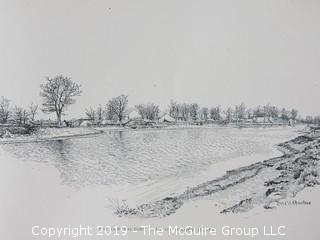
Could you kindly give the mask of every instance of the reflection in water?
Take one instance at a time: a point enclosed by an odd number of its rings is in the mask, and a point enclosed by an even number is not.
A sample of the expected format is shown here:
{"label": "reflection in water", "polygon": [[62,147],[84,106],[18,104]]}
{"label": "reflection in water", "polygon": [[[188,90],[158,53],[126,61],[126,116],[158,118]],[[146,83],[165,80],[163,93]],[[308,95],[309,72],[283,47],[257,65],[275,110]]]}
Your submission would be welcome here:
{"label": "reflection in water", "polygon": [[18,158],[23,160],[39,162],[55,166],[58,170],[64,184],[78,187],[95,184],[110,185],[126,183],[136,184],[152,180],[159,180],[177,176],[181,178],[188,178],[208,168],[208,166],[216,162],[237,157],[258,153],[268,153],[272,151],[271,144],[278,141],[274,139],[281,139],[292,135],[292,131],[285,129],[237,129],[224,128],[220,129],[197,129],[146,131],[111,131],[105,134],[88,138],[81,138],[33,143],[13,144],[1,145],[3,149]]}
{"label": "reflection in water", "polygon": [[61,162],[68,162],[68,156],[67,158],[68,153],[68,149],[71,149],[69,148],[70,142],[69,144],[68,140],[58,140],[49,145],[52,147],[52,151],[53,153],[58,155],[58,158],[56,159],[61,159],[60,163]]}
{"label": "reflection in water", "polygon": [[76,184],[72,176],[76,176],[79,171],[79,167],[76,163],[76,161],[72,161],[71,155],[72,143],[70,140],[59,140],[51,142],[46,142],[46,144],[45,144],[52,154],[54,156],[52,160],[55,167],[60,171],[60,175],[63,183],[69,184],[74,183],[72,184]]}

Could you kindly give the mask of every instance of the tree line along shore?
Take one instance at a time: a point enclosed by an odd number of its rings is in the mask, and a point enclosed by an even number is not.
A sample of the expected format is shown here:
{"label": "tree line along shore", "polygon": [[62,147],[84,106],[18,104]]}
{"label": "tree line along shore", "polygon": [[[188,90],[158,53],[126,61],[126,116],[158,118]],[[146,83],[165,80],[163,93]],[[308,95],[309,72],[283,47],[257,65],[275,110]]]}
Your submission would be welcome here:
{"label": "tree line along shore", "polygon": [[[237,126],[282,125],[294,125],[297,123],[303,123],[312,125],[315,127],[320,126],[320,116],[309,116],[303,117],[298,115],[298,110],[292,109],[281,108],[269,104],[252,108],[248,108],[244,103],[223,109],[218,105],[210,108],[206,107],[201,107],[196,103],[179,103],[172,100],[166,109],[161,110],[157,104],[148,102],[136,105],[130,108],[128,96],[123,94],[112,98],[105,103],[95,108],[89,107],[84,110],[84,117],[79,119],[62,119],[70,105],[75,104],[77,97],[80,97],[83,91],[81,86],[69,78],[62,75],[58,75],[52,78],[47,77],[42,85],[40,85],[40,95],[43,101],[40,105],[32,103],[26,108],[18,106],[11,106],[11,101],[3,96],[0,99],[0,137],[4,137],[8,132],[11,134],[28,134],[40,127],[57,127],[102,126],[117,126],[134,128],[145,127],[158,127],[162,125],[201,125],[213,123],[214,124],[236,124]],[[43,113],[56,114],[56,120],[44,119],[39,119],[38,115],[41,110]]]}

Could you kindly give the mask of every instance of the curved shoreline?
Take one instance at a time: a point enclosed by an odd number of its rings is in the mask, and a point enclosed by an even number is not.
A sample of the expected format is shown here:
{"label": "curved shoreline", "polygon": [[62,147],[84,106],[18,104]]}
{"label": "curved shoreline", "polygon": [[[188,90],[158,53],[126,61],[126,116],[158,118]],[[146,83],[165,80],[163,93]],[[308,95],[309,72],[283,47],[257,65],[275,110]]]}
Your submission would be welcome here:
{"label": "curved shoreline", "polygon": [[89,137],[99,135],[105,133],[104,131],[97,131],[95,132],[86,133],[80,134],[75,134],[63,136],[57,136],[39,137],[31,137],[33,136],[23,137],[26,139],[12,139],[8,140],[0,141],[0,145],[3,144],[9,144],[28,143],[42,142],[51,141],[64,140],[68,139],[77,138]]}
{"label": "curved shoreline", "polygon": [[[214,198],[216,195],[223,194],[227,197],[221,201],[218,195],[214,202],[220,206],[222,214],[231,213],[246,212],[257,206],[261,205],[266,209],[273,209],[282,202],[285,198],[293,197],[305,188],[320,185],[320,135],[305,134],[288,141],[278,144],[278,148],[282,152],[281,156],[273,158],[228,171],[222,176],[187,189],[182,194],[143,204],[134,208],[130,208],[127,206],[120,206],[114,213],[119,216],[136,216],[144,218],[161,217],[165,217],[173,214],[187,202],[207,197]],[[239,191],[239,196],[233,193]],[[239,197],[242,198],[239,202]]]}

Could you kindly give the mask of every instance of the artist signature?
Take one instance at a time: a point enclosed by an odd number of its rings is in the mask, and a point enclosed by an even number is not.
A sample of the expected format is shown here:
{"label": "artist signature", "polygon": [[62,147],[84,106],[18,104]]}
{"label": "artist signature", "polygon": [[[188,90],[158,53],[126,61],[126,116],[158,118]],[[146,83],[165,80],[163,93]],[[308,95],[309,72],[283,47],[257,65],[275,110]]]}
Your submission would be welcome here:
{"label": "artist signature", "polygon": [[277,203],[278,206],[296,206],[307,205],[311,205],[311,201],[301,200],[291,200],[289,201],[282,201]]}

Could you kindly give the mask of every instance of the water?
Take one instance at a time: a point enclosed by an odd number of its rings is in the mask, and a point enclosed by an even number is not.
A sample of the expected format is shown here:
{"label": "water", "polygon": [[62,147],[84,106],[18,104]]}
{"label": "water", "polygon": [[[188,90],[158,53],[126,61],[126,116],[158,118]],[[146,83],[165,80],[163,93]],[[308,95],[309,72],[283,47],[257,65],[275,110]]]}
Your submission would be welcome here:
{"label": "water", "polygon": [[[56,168],[59,173],[62,184],[77,188],[100,185],[112,187],[127,185],[134,189],[139,185],[149,186],[149,191],[153,191],[151,186],[164,185],[171,191],[170,187],[187,182],[191,184],[194,178],[219,162],[230,161],[240,157],[248,157],[254,155],[272,155],[275,150],[274,145],[291,138],[296,134],[292,128],[270,128],[248,129],[224,128],[198,128],[194,129],[162,130],[114,131],[92,137],[40,142],[13,144],[1,145],[2,149],[13,157],[24,161],[40,163]],[[209,175],[214,180],[215,175]]]}
{"label": "water", "polygon": [[[130,207],[135,207],[153,200],[176,195],[207,180],[211,180],[224,174],[226,170],[232,169],[266,159],[279,152],[275,151],[275,144],[291,139],[297,135],[296,129],[288,128],[236,129],[231,128],[211,129],[198,128],[194,129],[160,130],[112,131],[102,135],[56,141],[10,144],[0,144],[0,211],[3,218],[0,218],[0,239],[35,239],[31,234],[31,227],[36,225],[45,226],[79,226],[79,224],[95,226],[107,224],[113,226],[125,225],[131,227],[153,224],[161,226],[176,225],[195,225],[205,223],[209,226],[212,222],[229,223],[237,217],[232,215],[226,220],[224,215],[208,214],[208,210],[213,213],[218,212],[213,201],[205,201],[205,205],[199,205],[204,210],[200,211],[198,205],[186,204],[175,214],[167,218],[155,220],[135,218],[119,218],[114,214],[115,206],[125,203]],[[237,222],[244,223],[247,219],[239,216]],[[278,217],[272,217],[272,225]],[[261,221],[265,225],[265,217]],[[134,239],[131,234],[129,239]]]}

